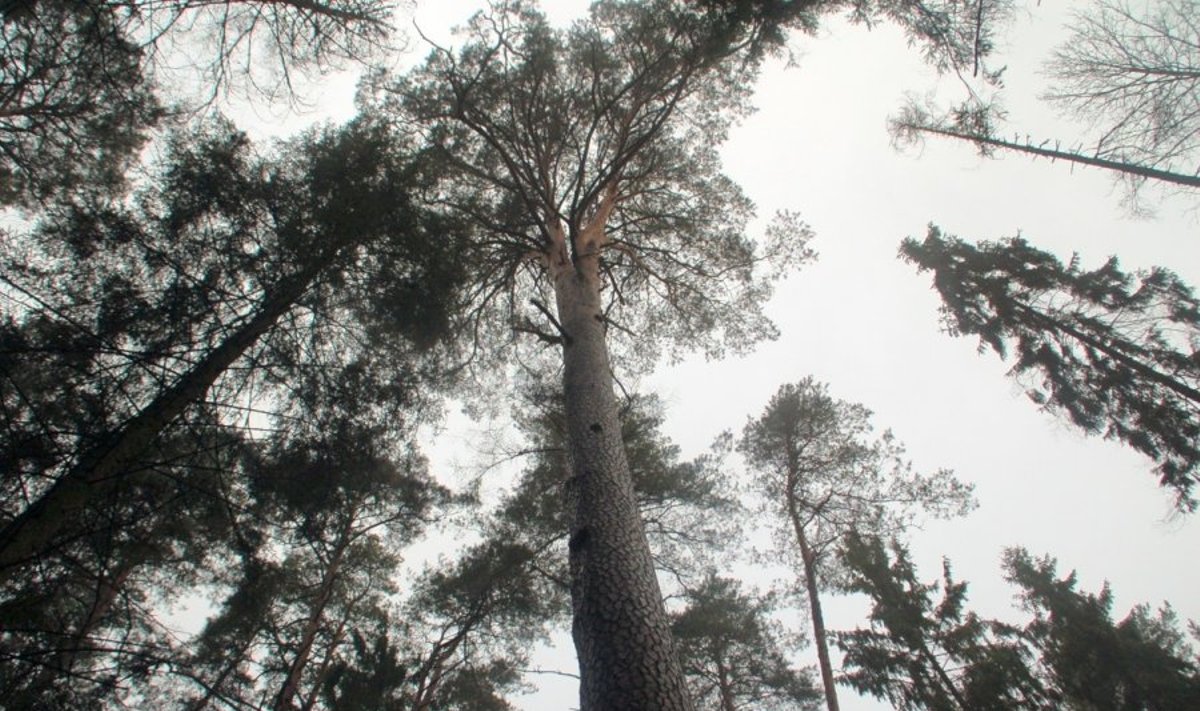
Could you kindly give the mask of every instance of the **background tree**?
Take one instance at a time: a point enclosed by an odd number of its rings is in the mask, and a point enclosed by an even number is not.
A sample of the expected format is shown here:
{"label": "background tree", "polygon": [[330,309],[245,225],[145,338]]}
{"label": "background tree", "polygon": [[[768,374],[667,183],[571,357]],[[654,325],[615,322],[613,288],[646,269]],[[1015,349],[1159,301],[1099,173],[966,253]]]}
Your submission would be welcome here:
{"label": "background tree", "polygon": [[[20,0],[0,5],[0,204],[37,204],[80,188],[117,187],[150,132],[170,113],[192,110],[229,89],[274,100],[292,97],[295,72],[330,70],[350,61],[365,61],[387,47],[393,3],[377,0],[338,2],[236,0],[225,4],[185,0],[126,2],[106,1]],[[186,96],[189,88],[201,97]]]}
{"label": "background tree", "polygon": [[1047,709],[1043,686],[1032,670],[1019,628],[983,619],[965,609],[967,583],[954,581],[948,562],[944,562],[941,583],[920,583],[906,548],[893,540],[891,557],[881,539],[854,537],[849,540],[843,555],[849,574],[847,590],[866,594],[871,598],[870,628],[834,634],[836,642],[844,654],[845,680],[857,690],[887,701],[899,709],[928,709],[942,711],[976,709]]}
{"label": "background tree", "polygon": [[939,115],[936,110],[910,103],[901,108],[901,112],[888,123],[897,145],[919,143],[924,134],[969,141],[976,145],[981,155],[991,158],[996,149],[1009,150],[1029,155],[1094,167],[1116,172],[1130,187],[1129,198],[1136,198],[1138,188],[1146,179],[1187,188],[1200,188],[1200,176],[1177,172],[1134,161],[1124,157],[1111,157],[1097,150],[1090,151],[1083,146],[1063,147],[1061,141],[1043,140],[1039,142],[1027,136],[1008,139],[994,133],[1003,114],[995,106],[974,104],[969,102],[944,115]]}
{"label": "background tree", "polygon": [[[411,442],[398,438],[405,429],[363,415],[370,412],[377,382],[350,372],[339,387],[310,392],[305,418],[295,418],[296,426],[252,449],[246,464],[249,499],[243,506],[242,536],[263,542],[244,554],[250,574],[235,581],[221,610],[194,643],[194,657],[181,665],[202,692],[187,699],[188,707],[199,709],[212,702],[239,703],[280,710],[317,707],[331,674],[350,656],[353,632],[387,625],[388,594],[396,591],[392,582],[402,553],[447,503],[447,491],[432,481]],[[257,604],[245,604],[257,595]]]}
{"label": "background tree", "polygon": [[[448,318],[442,295],[455,284],[434,252],[450,243],[439,220],[423,217],[402,199],[414,190],[411,156],[389,133],[363,127],[318,133],[294,142],[288,159],[253,157],[244,138],[222,126],[198,136],[197,144],[180,144],[156,183],[128,206],[80,199],[51,213],[6,264],[2,372],[4,496],[0,609],[8,630],[2,650],[13,692],[34,695],[56,687],[76,695],[113,693],[178,656],[154,614],[155,591],[197,586],[251,546],[237,533],[247,485],[239,463],[248,444],[305,417],[300,406],[317,389],[331,396],[360,378],[381,401],[358,397],[359,417],[401,425],[425,398],[415,386],[429,365],[416,356],[441,333]],[[405,254],[438,264],[438,277],[418,277]],[[440,236],[423,248],[406,241],[417,234]]]}
{"label": "background tree", "polygon": [[1200,33],[1193,0],[1159,0],[1134,6],[1124,0],[1102,0],[1072,14],[1071,35],[1054,53],[1045,68],[1054,82],[1044,96],[1065,113],[1085,124],[1092,134],[1064,148],[1061,141],[1005,138],[998,129],[1006,116],[998,100],[983,100],[976,96],[947,112],[909,104],[892,123],[892,131],[900,143],[917,142],[922,135],[936,135],[974,142],[983,155],[990,155],[998,148],[1115,171],[1128,187],[1128,198],[1136,204],[1139,189],[1148,179],[1192,190],[1200,186],[1200,65]]}
{"label": "background tree", "polygon": [[[117,28],[108,13],[84,10],[88,2],[6,3],[0,21],[0,175],[0,206],[40,203],[56,195],[83,187],[116,190],[124,183],[126,169],[151,130],[164,116],[165,108],[142,77],[143,50]],[[13,16],[21,8],[28,14]]]}
{"label": "background tree", "polygon": [[681,660],[693,697],[700,707],[732,711],[739,709],[762,709],[770,711],[817,708],[820,696],[808,671],[793,669],[788,658],[788,649],[776,622],[772,619],[773,601],[742,592],[736,580],[710,575],[697,588],[686,593],[687,607],[673,615],[672,630],[679,645]]}
{"label": "background tree", "polygon": [[849,536],[891,536],[911,527],[922,513],[945,517],[964,513],[973,506],[970,487],[957,481],[947,469],[930,475],[916,474],[903,458],[904,451],[888,430],[875,439],[869,420],[871,413],[865,407],[833,399],[825,386],[810,378],[780,387],[761,417],[746,424],[739,446],[753,472],[763,507],[774,520],[776,547],[799,571],[809,606],[827,706],[836,711],[838,703],[819,593],[843,577],[837,554]]}
{"label": "background tree", "polygon": [[[15,494],[0,533],[0,566],[6,575],[52,547],[60,529],[115,482],[135,470],[158,436],[190,407],[210,396],[235,417],[246,414],[244,393],[287,387],[287,378],[272,377],[300,362],[305,342],[293,339],[298,329],[324,323],[331,338],[357,337],[346,325],[356,323],[382,346],[410,349],[413,340],[430,344],[448,323],[445,295],[454,289],[453,265],[437,258],[446,224],[420,214],[409,193],[419,178],[395,134],[361,125],[296,142],[294,158],[271,165],[252,158],[244,138],[223,128],[189,146],[178,144],[157,189],[147,190],[139,207],[68,204],[33,235],[53,262],[29,253],[10,262],[3,277],[19,297],[6,353],[12,474],[4,483]],[[62,409],[62,400],[94,399],[82,412]],[[347,355],[363,348],[360,342],[345,345]],[[85,422],[57,423],[82,415],[93,418]],[[31,377],[52,390],[39,393]]]}
{"label": "background tree", "polygon": [[1122,0],[1102,0],[1073,14],[1070,37],[1056,50],[1046,69],[1055,83],[1045,97],[1098,132],[1092,143],[1097,154],[1150,167],[1172,170],[1174,165],[1195,178],[1200,168],[1200,30],[1193,0],[1156,0],[1136,6]]}
{"label": "background tree", "polygon": [[[656,570],[683,589],[696,586],[707,570],[734,552],[739,519],[744,515],[726,474],[723,454],[717,451],[684,461],[679,448],[662,431],[666,408],[657,396],[632,393],[623,402],[620,410],[621,426],[638,507],[645,526]],[[568,512],[562,502],[571,493],[563,488],[570,466],[567,456],[566,425],[560,392],[548,384],[534,384],[528,389],[525,407],[517,411],[516,420],[524,435],[524,444],[513,456],[525,457],[528,461],[513,491],[505,497],[497,510],[494,525],[497,540],[519,541],[536,553],[532,564],[542,574],[569,592],[568,560],[561,553],[569,535]]]}
{"label": "background tree", "polygon": [[1200,306],[1192,290],[1171,272],[1160,268],[1132,274],[1122,271],[1114,257],[1095,270],[1082,270],[1077,255],[1068,264],[1018,238],[975,246],[951,236],[946,238],[933,226],[922,243],[910,238],[901,246],[901,257],[934,274],[934,285],[943,300],[943,320],[949,334],[978,336],[981,344],[1004,358],[1011,348],[1016,356],[1011,376],[1034,375],[1039,379],[1027,385],[1031,399],[1053,414],[1062,413],[1080,429],[1119,440],[1156,461],[1161,485],[1174,491],[1178,508],[1192,511],[1197,504],[1191,494],[1200,461]]}
{"label": "background tree", "polygon": [[945,563],[941,585],[919,583],[905,547],[893,542],[891,559],[880,540],[855,539],[845,553],[852,574],[851,589],[868,594],[872,599],[871,627],[838,634],[836,640],[845,653],[846,679],[858,689],[906,709],[1187,709],[1200,700],[1200,676],[1195,651],[1186,641],[1168,605],[1153,616],[1146,605],[1138,605],[1119,623],[1111,619],[1112,595],[1107,585],[1096,595],[1078,591],[1074,572],[1059,579],[1053,559],[1034,559],[1020,547],[1004,552],[1006,579],[1019,587],[1022,607],[1034,617],[1024,628],[983,619],[964,609],[966,584],[954,582]]}
{"label": "background tree", "polygon": [[1155,615],[1146,604],[1135,606],[1120,623],[1111,619],[1113,599],[1107,584],[1096,594],[1078,591],[1075,572],[1058,578],[1056,561],[1048,557],[1035,558],[1019,547],[1004,552],[1005,579],[1019,586],[1022,607],[1035,615],[1024,629],[1024,637],[1038,651],[1039,673],[1045,677],[1048,694],[1054,704],[1067,708],[1124,709],[1186,709],[1200,702],[1200,668],[1196,649],[1188,643],[1170,606],[1165,604]]}
{"label": "background tree", "polygon": [[[562,628],[570,612],[564,516],[561,498],[565,452],[561,398],[547,388],[532,388],[526,409],[518,418],[531,441],[520,453],[531,458],[515,488],[487,515],[476,501],[458,515],[471,520],[463,534],[483,537],[451,558],[440,559],[417,576],[408,576],[388,625],[364,631],[347,641],[355,651],[334,663],[324,699],[333,709],[356,698],[377,698],[402,708],[510,708],[507,698],[537,672],[573,675],[570,670],[530,670],[527,653],[535,644]],[[622,410],[622,422],[629,443],[631,469],[659,572],[682,582],[700,579],[698,569],[723,526],[711,520],[727,516],[733,503],[719,496],[720,472],[707,456],[695,462],[680,462],[678,450],[660,433],[661,407],[652,397],[636,396]]]}

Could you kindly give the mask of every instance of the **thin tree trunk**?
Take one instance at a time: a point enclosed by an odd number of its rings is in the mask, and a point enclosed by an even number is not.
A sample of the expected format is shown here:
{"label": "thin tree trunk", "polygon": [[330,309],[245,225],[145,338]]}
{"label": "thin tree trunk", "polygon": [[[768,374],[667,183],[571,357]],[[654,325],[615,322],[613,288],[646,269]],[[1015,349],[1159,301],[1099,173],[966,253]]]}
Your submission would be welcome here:
{"label": "thin tree trunk", "polygon": [[190,405],[200,399],[223,373],[271,328],[294,304],[333,257],[333,251],[313,262],[300,272],[282,280],[254,315],[171,386],[163,391],[135,415],[88,452],[34,502],[0,530],[0,583],[13,574],[13,568],[49,551],[64,526],[78,517],[95,498],[112,489],[151,446],[162,431]]}
{"label": "thin tree trunk", "polygon": [[301,707],[301,711],[312,711],[319,699],[320,690],[328,677],[335,661],[337,650],[344,636],[348,620],[348,615],[344,615],[332,637],[320,666],[314,676],[311,690],[307,698]]}
{"label": "thin tree trunk", "polygon": [[75,630],[65,635],[67,639],[53,656],[53,661],[47,662],[30,685],[36,695],[50,689],[75,675],[75,668],[81,655],[85,654],[84,644],[102,623],[112,608],[124,583],[134,568],[134,564],[126,564],[118,567],[115,573],[110,577],[106,577],[103,572],[99,572],[93,599],[87,614]]}
{"label": "thin tree trunk", "polygon": [[189,707],[189,711],[204,711],[214,699],[226,699],[225,695],[221,693],[221,688],[243,660],[253,641],[255,635],[251,634],[241,642],[233,653],[226,656],[228,662],[214,681],[210,685],[197,675],[189,677],[205,690],[205,694]]}
{"label": "thin tree trunk", "polygon": [[1200,391],[1175,378],[1162,373],[1136,359],[1113,348],[1109,345],[1067,324],[1019,302],[1013,302],[1017,308],[1031,318],[1049,328],[1064,333],[1085,345],[1096,349],[1142,376],[1172,391],[1200,406]]}
{"label": "thin tree trunk", "polygon": [[729,673],[722,660],[718,659],[717,662],[718,682],[721,705],[721,711],[737,711],[732,688],[732,683],[729,677]]}
{"label": "thin tree trunk", "polygon": [[1193,188],[1200,188],[1200,177],[1161,170],[1140,165],[1085,155],[1073,152],[1050,149],[944,128],[919,125],[911,125],[912,129],[936,135],[970,141],[978,144],[1101,168],[1136,176],[1175,184]]}
{"label": "thin tree trunk", "polygon": [[568,546],[572,582],[573,634],[580,666],[582,711],[691,711],[692,706],[676,654],[626,460],[605,337],[599,285],[597,242],[576,246],[574,260],[567,255],[565,239],[560,239],[558,254],[550,255],[548,267],[554,284],[563,340],[564,389],[569,451],[573,474],[570,487],[575,506]]}
{"label": "thin tree trunk", "polygon": [[[819,594],[815,554],[811,548],[800,517],[793,492],[793,486],[789,486],[787,505],[789,515],[800,550],[804,567],[804,578],[809,600],[813,631],[827,707],[831,711],[839,711],[839,706],[827,640],[827,636]],[[789,479],[796,475],[789,472]]]}
{"label": "thin tree trunk", "polygon": [[957,708],[963,711],[969,711],[970,708],[962,697],[956,685],[936,658],[922,641],[920,650],[934,671],[939,680],[945,687],[945,691],[953,698]]}
{"label": "thin tree trunk", "polygon": [[273,705],[274,711],[285,711],[292,708],[292,699],[298,695],[302,676],[308,664],[314,642],[323,622],[325,611],[332,597],[334,587],[338,579],[344,553],[349,545],[351,533],[350,529],[353,521],[352,513],[336,549],[325,571],[316,597],[309,608],[309,612],[294,659],[289,667],[288,673]]}

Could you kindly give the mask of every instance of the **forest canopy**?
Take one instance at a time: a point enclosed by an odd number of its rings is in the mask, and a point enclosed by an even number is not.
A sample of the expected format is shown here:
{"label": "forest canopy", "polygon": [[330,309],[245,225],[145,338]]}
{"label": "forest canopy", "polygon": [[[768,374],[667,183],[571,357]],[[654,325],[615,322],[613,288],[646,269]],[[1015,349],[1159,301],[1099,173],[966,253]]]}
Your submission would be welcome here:
{"label": "forest canopy", "polygon": [[[893,75],[814,94],[805,55],[844,41],[857,50],[833,75],[875,60],[867,42],[893,42],[890,57],[970,96],[949,119],[904,106],[893,128],[913,135],[974,126],[979,146],[1004,113],[982,99],[1017,90],[999,66],[1016,7],[1008,0],[600,0],[565,23],[532,2],[490,2],[444,41],[424,32],[405,3],[240,0],[221,2],[0,1],[0,704],[12,709],[518,709],[557,679],[570,689],[553,703],[586,709],[839,709],[872,696],[902,708],[1191,708],[1200,703],[1195,628],[1154,596],[1191,574],[1162,539],[1132,532],[1143,510],[1105,508],[1103,525],[1070,523],[1101,498],[1135,500],[1119,445],[1144,455],[1172,499],[1154,501],[1189,526],[1200,454],[1200,315],[1186,263],[1144,268],[1140,255],[1091,264],[1061,245],[1078,234],[971,242],[932,226],[883,269],[905,227],[829,229],[831,212],[859,221],[896,213],[899,196],[956,224],[959,205],[911,197],[927,176],[880,189],[895,155],[861,171],[854,149],[834,163],[792,159],[791,147],[834,145],[839,126],[810,136],[813,118],[857,127],[863,99]],[[1095,118],[1118,117],[1095,160],[1176,171],[1190,145],[1138,131],[1137,88]],[[953,362],[932,318],[939,297],[943,329],[1001,357],[1041,412],[1025,432],[1006,423],[1020,408],[995,405],[985,359]],[[355,114],[264,137],[247,112],[292,110],[351,73],[358,83]],[[1047,100],[1086,115],[1110,79],[1070,45],[1053,56],[1062,88]],[[982,587],[998,559],[1016,606],[973,609],[946,556],[939,580],[923,583],[933,548],[962,562]],[[1051,459],[1054,418],[1109,441],[1098,464]],[[1081,46],[1122,47],[1101,35],[1141,16],[1107,3],[1067,33]],[[1162,0],[1140,51],[1176,47],[1192,28],[1175,0]],[[1093,584],[1090,541],[1116,569],[1136,557],[1144,586]],[[1087,576],[1022,548],[1047,539],[1088,560]],[[756,110],[792,93],[786,131],[763,132]],[[934,289],[915,309],[913,267],[932,274]],[[1173,77],[1169,104],[1184,110],[1196,87]],[[849,269],[828,280],[814,245]],[[1054,535],[1022,512],[1056,510]],[[1126,529],[1141,555],[1103,543]],[[983,193],[958,202],[984,213],[997,199]],[[787,197],[761,199],[763,179]]]}

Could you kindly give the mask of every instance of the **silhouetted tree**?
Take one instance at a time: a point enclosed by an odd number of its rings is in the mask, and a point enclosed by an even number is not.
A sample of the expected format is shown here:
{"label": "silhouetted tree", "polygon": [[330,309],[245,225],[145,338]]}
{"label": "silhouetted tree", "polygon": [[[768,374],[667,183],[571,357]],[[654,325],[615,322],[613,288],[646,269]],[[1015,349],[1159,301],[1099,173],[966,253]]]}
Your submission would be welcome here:
{"label": "silhouetted tree", "polygon": [[1120,0],[1100,0],[1073,13],[1069,36],[1057,49],[1046,67],[1053,82],[1045,97],[1097,131],[1093,148],[1099,155],[1170,171],[1172,164],[1181,164],[1194,180],[1200,167],[1200,28],[1192,0],[1156,0],[1138,5]]}
{"label": "silhouetted tree", "polygon": [[1121,622],[1112,621],[1112,594],[1107,584],[1096,594],[1078,591],[1074,572],[1059,578],[1054,558],[1034,558],[1021,548],[1006,550],[1004,560],[1006,580],[1019,586],[1022,607],[1035,616],[1024,629],[1024,637],[1038,654],[1038,671],[1043,676],[1052,705],[1062,708],[1110,709],[1116,711],[1188,709],[1200,702],[1200,670],[1198,652],[1188,643],[1170,606],[1165,604],[1155,616],[1146,604],[1135,606]]}
{"label": "silhouetted tree", "polygon": [[[343,132],[332,131],[296,142],[291,159],[274,163],[254,159],[243,136],[223,128],[190,144],[179,143],[158,184],[132,209],[84,203],[66,206],[33,235],[54,262],[30,254],[9,263],[2,277],[22,298],[5,328],[6,420],[13,434],[3,454],[12,465],[3,484],[11,495],[0,532],[0,569],[5,577],[53,547],[62,528],[111,488],[152,462],[155,440],[191,407],[210,397],[235,411],[246,405],[236,392],[248,382],[286,387],[287,377],[273,378],[305,357],[294,330],[326,323],[330,337],[345,338],[351,321],[379,340],[377,347],[411,348],[410,342],[431,343],[444,330],[458,266],[438,257],[450,245],[442,222],[422,214],[409,195],[421,179],[395,133],[362,123]],[[231,391],[225,401],[213,391],[233,369]],[[72,401],[82,401],[79,412],[62,407]]]}
{"label": "silhouetted tree", "polygon": [[1191,494],[1200,460],[1200,301],[1174,273],[1160,268],[1131,274],[1121,270],[1115,257],[1092,271],[1081,269],[1077,254],[1068,264],[1018,238],[972,245],[931,227],[925,241],[905,240],[900,256],[934,275],[934,285],[943,301],[943,319],[949,334],[979,336],[980,344],[1004,358],[1012,349],[1016,359],[1010,374],[1036,376],[1027,386],[1030,397],[1050,413],[1064,414],[1077,428],[1121,441],[1156,461],[1161,484],[1174,490],[1179,508],[1190,511],[1197,505]]}
{"label": "silhouetted tree", "polygon": [[695,589],[686,593],[687,607],[673,615],[672,629],[680,649],[681,661],[694,699],[701,707],[730,711],[741,709],[760,709],[775,711],[817,708],[821,697],[808,671],[792,668],[788,658],[788,647],[772,618],[772,600],[743,593],[735,580],[710,575]]}
{"label": "silhouetted tree", "polygon": [[305,417],[302,406],[316,389],[333,396],[359,378],[370,382],[373,400],[358,396],[359,418],[398,423],[424,399],[414,385],[429,366],[416,356],[445,330],[455,278],[437,252],[451,243],[441,220],[421,213],[405,198],[425,181],[398,135],[361,123],[346,130],[319,131],[291,143],[286,159],[253,157],[243,136],[219,126],[180,142],[152,186],[128,206],[81,198],[54,210],[5,262],[5,320],[0,328],[3,486],[0,610],[7,631],[0,654],[11,665],[5,691],[41,700],[45,688],[69,693],[72,704],[119,691],[179,656],[146,602],[159,590],[192,587],[253,547],[239,533],[247,486],[239,464],[249,444]]}
{"label": "silhouetted tree", "polygon": [[871,412],[861,405],[835,400],[827,394],[827,387],[810,378],[783,386],[772,398],[762,416],[746,425],[739,447],[753,471],[765,510],[775,522],[777,547],[798,569],[808,602],[828,709],[836,711],[838,704],[820,597],[821,591],[842,578],[839,551],[850,535],[891,536],[908,529],[921,514],[944,516],[963,514],[973,506],[970,487],[959,482],[945,469],[930,475],[915,473],[889,430],[875,439],[869,419]]}
{"label": "silhouetted tree", "polygon": [[336,67],[347,61],[363,61],[386,46],[394,4],[380,0],[338,2],[238,0],[222,3],[185,0],[121,2],[105,0],[17,0],[0,5],[0,205],[39,203],[80,188],[118,187],[124,172],[151,130],[166,116],[174,101],[196,102],[184,95],[189,87],[209,101],[229,87],[274,99],[291,97],[294,72]]}
{"label": "silhouetted tree", "polygon": [[1188,709],[1200,702],[1200,674],[1194,649],[1188,645],[1169,606],[1153,616],[1146,605],[1138,605],[1118,624],[1111,619],[1112,596],[1107,585],[1096,595],[1077,591],[1074,572],[1059,579],[1053,559],[1034,559],[1021,548],[1007,550],[1003,559],[1007,580],[1019,586],[1022,606],[1035,616],[1024,628],[983,619],[965,609],[966,584],[953,581],[946,562],[941,585],[919,583],[905,547],[893,542],[891,559],[879,539],[855,539],[845,553],[852,574],[850,589],[871,596],[871,627],[837,634],[837,643],[845,652],[846,680],[857,689],[905,709],[1085,709],[1133,711]]}
{"label": "silhouetted tree", "polygon": [[1129,201],[1136,202],[1139,187],[1148,180],[1194,189],[1200,188],[1200,86],[1200,29],[1194,20],[1195,10],[1193,0],[1157,0],[1135,6],[1123,0],[1102,0],[1073,13],[1068,39],[1054,52],[1045,69],[1054,82],[1044,97],[1094,131],[1087,139],[1072,140],[1066,148],[1061,141],[1005,137],[999,128],[1006,116],[998,101],[985,101],[976,96],[946,112],[909,104],[892,123],[893,133],[899,142],[917,142],[924,135],[935,135],[974,142],[983,156],[993,154],[996,148],[1113,171],[1127,184]]}
{"label": "silhouetted tree", "polygon": [[953,580],[948,561],[944,563],[941,583],[920,583],[906,548],[893,540],[891,557],[880,538],[854,538],[850,538],[843,557],[849,571],[848,590],[868,594],[872,603],[869,628],[835,634],[835,641],[844,653],[844,680],[859,691],[887,701],[900,710],[966,711],[970,709],[1044,709],[1047,701],[1042,684],[1030,667],[1030,652],[1024,646],[1019,628],[983,619],[965,609],[967,584]]}

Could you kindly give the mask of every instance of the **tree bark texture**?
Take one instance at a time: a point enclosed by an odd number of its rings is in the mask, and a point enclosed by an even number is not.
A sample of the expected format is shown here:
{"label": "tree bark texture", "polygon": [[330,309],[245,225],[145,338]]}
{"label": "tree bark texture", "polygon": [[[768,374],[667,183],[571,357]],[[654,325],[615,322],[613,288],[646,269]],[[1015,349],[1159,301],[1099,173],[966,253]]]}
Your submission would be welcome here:
{"label": "tree bark texture", "polygon": [[827,637],[819,595],[816,565],[816,555],[809,543],[800,514],[794,492],[799,474],[794,465],[789,467],[788,478],[787,510],[801,553],[804,570],[804,577],[809,602],[815,645],[817,649],[819,664],[827,707],[829,711],[839,711],[839,705],[828,646]]}
{"label": "tree bark texture", "polygon": [[282,280],[256,313],[173,384],[97,445],[82,455],[79,461],[49,487],[40,497],[0,530],[0,583],[12,575],[14,567],[27,562],[50,550],[66,523],[78,517],[91,502],[121,481],[164,429],[190,405],[200,399],[223,373],[271,328],[305,291],[333,255],[326,255],[300,272]]}
{"label": "tree bark texture", "polygon": [[692,707],[677,658],[642,521],[636,503],[622,437],[605,336],[596,241],[576,240],[573,258],[567,255],[565,240],[559,240],[559,254],[550,255],[548,267],[553,280],[563,340],[565,406],[572,473],[568,499],[575,502],[569,543],[574,639],[580,666],[582,711],[690,711]]}

